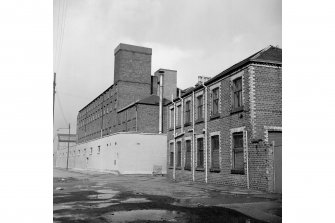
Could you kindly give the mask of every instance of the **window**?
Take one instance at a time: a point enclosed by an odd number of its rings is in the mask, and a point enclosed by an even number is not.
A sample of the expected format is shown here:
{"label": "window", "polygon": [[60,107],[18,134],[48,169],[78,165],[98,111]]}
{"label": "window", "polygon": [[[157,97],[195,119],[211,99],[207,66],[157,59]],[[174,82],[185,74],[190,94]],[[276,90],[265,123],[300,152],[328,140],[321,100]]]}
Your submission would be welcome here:
{"label": "window", "polygon": [[203,119],[203,96],[201,95],[197,97],[198,106],[197,108],[198,120],[201,119]]}
{"label": "window", "polygon": [[242,107],[243,106],[242,101],[242,78],[240,77],[234,80],[233,81],[233,109],[237,109]]}
{"label": "window", "polygon": [[177,161],[176,165],[177,167],[181,167],[181,141],[178,141],[177,144]]}
{"label": "window", "polygon": [[100,154],[100,146],[98,146],[98,150],[97,154]]}
{"label": "window", "polygon": [[219,135],[216,135],[211,137],[211,155],[212,159],[211,166],[213,169],[218,169],[220,168],[219,157],[220,156],[219,151]]}
{"label": "window", "polygon": [[175,145],[172,143],[170,143],[170,165],[171,167],[174,166],[174,151],[173,153],[174,149],[173,146]]}
{"label": "window", "polygon": [[190,123],[190,101],[188,101],[186,102],[185,117],[185,122],[186,124]]}
{"label": "window", "polygon": [[191,142],[192,141],[188,140],[186,142],[186,153],[185,162],[186,160],[185,165],[185,170],[191,170]]}
{"label": "window", "polygon": [[203,138],[198,138],[197,141],[197,167],[203,168],[204,164],[204,158],[203,143]]}
{"label": "window", "polygon": [[174,126],[174,108],[170,109],[170,128],[173,128]]}
{"label": "window", "polygon": [[232,173],[235,173],[244,174],[244,161],[243,142],[243,132],[233,133],[233,168]]}
{"label": "window", "polygon": [[90,151],[91,156],[93,152],[93,148],[91,146]]}
{"label": "window", "polygon": [[178,106],[177,107],[177,118],[176,125],[179,126],[181,125],[181,105],[180,105]]}
{"label": "window", "polygon": [[214,90],[213,88],[212,95],[212,115],[217,115],[219,112],[219,88],[215,88]]}

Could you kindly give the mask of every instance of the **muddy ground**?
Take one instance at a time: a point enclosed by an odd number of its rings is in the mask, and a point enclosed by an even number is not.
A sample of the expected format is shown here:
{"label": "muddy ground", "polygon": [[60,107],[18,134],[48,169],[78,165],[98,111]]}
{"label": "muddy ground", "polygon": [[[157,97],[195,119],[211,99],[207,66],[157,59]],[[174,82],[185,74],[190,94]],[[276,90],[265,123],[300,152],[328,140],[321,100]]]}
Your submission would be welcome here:
{"label": "muddy ground", "polygon": [[281,195],[263,193],[263,192],[239,189],[213,185],[207,185],[188,182],[173,182],[161,176],[142,176],[138,175],[126,176],[118,176],[110,174],[93,173],[91,172],[83,173],[54,169],[54,222],[150,222],[253,222],[281,222]]}

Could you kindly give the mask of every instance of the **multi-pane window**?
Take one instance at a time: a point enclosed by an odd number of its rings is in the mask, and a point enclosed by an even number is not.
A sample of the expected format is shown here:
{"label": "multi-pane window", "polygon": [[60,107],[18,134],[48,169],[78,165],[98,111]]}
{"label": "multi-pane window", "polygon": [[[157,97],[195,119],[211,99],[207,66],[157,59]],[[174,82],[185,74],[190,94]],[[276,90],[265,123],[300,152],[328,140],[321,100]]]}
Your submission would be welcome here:
{"label": "multi-pane window", "polygon": [[187,101],[185,107],[186,107],[185,110],[185,123],[190,123],[191,120],[189,119],[191,119],[190,114],[190,101]]}
{"label": "multi-pane window", "polygon": [[233,170],[238,171],[241,173],[243,173],[244,169],[244,161],[243,142],[243,132],[233,133]]}
{"label": "multi-pane window", "polygon": [[239,108],[242,106],[243,106],[242,101],[242,79],[241,77],[234,80],[233,81],[233,107],[234,109]]}
{"label": "multi-pane window", "polygon": [[204,153],[203,142],[203,138],[198,138],[197,141],[197,167],[199,167],[203,168],[204,164]]}
{"label": "multi-pane window", "polygon": [[181,141],[178,141],[177,144],[177,161],[176,165],[177,167],[181,167],[181,159],[182,161],[181,156]]}
{"label": "multi-pane window", "polygon": [[211,152],[212,162],[211,164],[212,168],[218,168],[220,167],[219,160],[219,135],[216,135],[211,137]]}
{"label": "multi-pane window", "polygon": [[177,120],[176,125],[179,126],[181,125],[181,105],[180,105],[178,106],[177,107]]}
{"label": "multi-pane window", "polygon": [[215,115],[219,113],[219,88],[215,88],[214,90],[213,88],[212,95],[212,115]]}
{"label": "multi-pane window", "polygon": [[174,166],[174,151],[173,153],[174,149],[173,148],[174,144],[172,143],[170,143],[170,166]]}
{"label": "multi-pane window", "polygon": [[203,96],[201,95],[197,97],[197,103],[198,101],[197,105],[198,105],[197,109],[198,119],[202,119],[203,117]]}
{"label": "multi-pane window", "polygon": [[170,127],[171,129],[174,125],[174,108],[170,109]]}
{"label": "multi-pane window", "polygon": [[185,169],[190,170],[191,168],[191,140],[187,140],[186,143],[186,150],[185,165]]}

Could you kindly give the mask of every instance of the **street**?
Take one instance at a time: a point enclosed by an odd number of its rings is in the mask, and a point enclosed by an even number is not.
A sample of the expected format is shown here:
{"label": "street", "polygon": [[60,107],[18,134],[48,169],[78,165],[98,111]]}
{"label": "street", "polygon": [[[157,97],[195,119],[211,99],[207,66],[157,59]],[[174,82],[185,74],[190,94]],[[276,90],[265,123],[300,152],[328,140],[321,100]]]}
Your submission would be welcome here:
{"label": "street", "polygon": [[238,189],[220,185],[207,185],[199,183],[187,182],[176,182],[170,181],[163,176],[137,175],[123,175],[119,176],[111,174],[92,172],[78,172],[68,171],[61,169],[54,169],[53,202],[54,222],[281,222],[281,195],[243,189]]}

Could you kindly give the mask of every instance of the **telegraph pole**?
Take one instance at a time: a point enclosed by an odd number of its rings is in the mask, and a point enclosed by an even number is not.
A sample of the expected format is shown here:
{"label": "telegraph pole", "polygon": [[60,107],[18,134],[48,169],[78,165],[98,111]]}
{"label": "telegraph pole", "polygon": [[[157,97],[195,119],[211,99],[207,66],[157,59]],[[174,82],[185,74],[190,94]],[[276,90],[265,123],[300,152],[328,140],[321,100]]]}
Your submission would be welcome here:
{"label": "telegraph pole", "polygon": [[70,122],[69,125],[69,130],[68,141],[68,145],[67,158],[67,163],[66,168],[68,171],[68,165],[69,155],[69,151],[70,137]]}
{"label": "telegraph pole", "polygon": [[54,108],[55,100],[55,96],[56,90],[55,92],[56,82],[56,73],[54,73],[54,77],[53,88],[53,123],[54,121]]}

